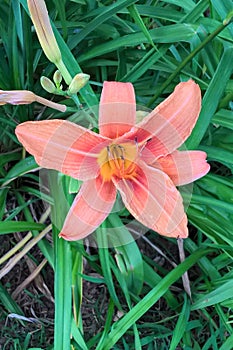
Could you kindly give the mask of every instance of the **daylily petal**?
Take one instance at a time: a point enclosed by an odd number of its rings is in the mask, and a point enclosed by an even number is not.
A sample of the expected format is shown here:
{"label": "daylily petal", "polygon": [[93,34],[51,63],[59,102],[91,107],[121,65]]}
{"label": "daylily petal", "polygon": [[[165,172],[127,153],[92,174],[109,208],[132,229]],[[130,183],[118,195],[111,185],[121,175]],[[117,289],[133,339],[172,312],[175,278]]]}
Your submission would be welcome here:
{"label": "daylily petal", "polygon": [[110,212],[113,206],[114,202],[116,198],[116,189],[114,185],[111,181],[104,183],[99,176],[98,178],[87,181],[81,187],[80,191],[76,197],[68,214],[61,232],[59,236],[67,240],[77,240],[81,239],[85,237],[94,231],[104,220]]}
{"label": "daylily petal", "polygon": [[137,139],[138,144],[148,141],[142,152],[142,155],[147,163],[153,161],[155,157],[164,156],[171,153],[181,145],[189,136],[195,124],[199,114],[201,106],[201,94],[199,86],[194,81],[190,80],[187,82],[183,82],[177,85],[173,93],[157,107],[136,126],[134,134],[128,136],[130,139]]}
{"label": "daylily petal", "polygon": [[48,120],[50,121],[26,122],[18,125],[16,129],[16,134],[19,140],[30,154],[34,155],[37,163],[42,167],[50,169],[54,169],[73,177],[81,180],[85,180],[96,177],[98,175],[99,167],[97,160],[98,154],[103,147],[111,141],[89,130],[68,121],[62,120]]}
{"label": "daylily petal", "polygon": [[210,165],[206,161],[206,153],[201,151],[175,151],[169,155],[157,159],[155,163],[152,163],[152,166],[161,170],[167,174],[171,179],[176,186],[184,185],[192,182],[202,177],[207,174],[210,169]]}
{"label": "daylily petal", "polygon": [[127,132],[133,127],[135,123],[136,113],[136,109],[134,89],[132,83],[108,82],[104,82],[101,97],[99,109],[99,124],[100,134],[108,137],[114,139],[122,135]]}
{"label": "daylily petal", "polygon": [[159,234],[170,237],[177,237],[184,238],[188,236],[187,223],[187,218],[183,207],[182,198],[180,194],[169,177],[164,173],[157,169],[141,164],[137,171],[138,175],[136,178],[130,180],[126,179],[119,180],[115,179],[114,181],[118,190],[120,191],[124,204],[134,217],[145,226],[158,232]]}

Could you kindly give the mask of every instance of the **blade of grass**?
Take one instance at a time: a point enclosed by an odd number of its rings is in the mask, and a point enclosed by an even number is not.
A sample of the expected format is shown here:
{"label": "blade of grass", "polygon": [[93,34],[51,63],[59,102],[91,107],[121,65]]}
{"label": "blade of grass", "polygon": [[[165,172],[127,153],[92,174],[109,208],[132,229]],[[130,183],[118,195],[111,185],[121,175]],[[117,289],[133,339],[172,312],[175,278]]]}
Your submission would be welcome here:
{"label": "blade of grass", "polygon": [[[105,281],[106,285],[107,284],[110,295],[114,303],[118,308],[120,311],[122,308],[119,299],[115,290],[110,264],[110,258],[108,248],[99,248],[99,257],[103,274]],[[96,230],[97,234],[97,242],[99,247],[106,247],[109,245],[108,244],[105,232],[105,223],[104,223]]]}
{"label": "blade of grass", "polygon": [[35,161],[34,157],[30,156],[28,157],[23,159],[15,164],[9,171],[6,176],[2,185],[2,187],[7,185],[12,181],[29,172],[39,170],[40,168],[36,162]]}
{"label": "blade of grass", "polygon": [[[197,25],[178,24],[174,24],[149,30],[150,37],[152,38],[153,42],[160,43],[173,43],[181,41],[187,42],[191,41],[196,34]],[[123,46],[134,47],[142,43],[148,42],[143,33],[134,33],[118,38],[113,41],[104,43],[99,45],[92,48],[87,52],[79,56],[79,62],[83,62],[104,54],[111,52],[122,47]]]}
{"label": "blade of grass", "polygon": [[134,20],[135,22],[141,30],[147,39],[147,41],[153,46],[151,47],[155,47],[154,43],[147,28],[144,23],[138,11],[136,6],[133,4],[128,7],[128,10],[130,14]]}
{"label": "blade of grass", "polygon": [[225,283],[221,283],[222,285],[209,293],[205,294],[202,296],[196,301],[194,303],[191,307],[191,310],[196,310],[200,309],[223,302],[224,301],[232,298],[233,280],[230,280]]}
{"label": "blade of grass", "polygon": [[187,325],[190,314],[190,300],[188,299],[186,293],[184,296],[184,301],[183,306],[176,324],[170,345],[169,350],[176,350],[178,345],[184,334],[184,333],[186,330]]}
{"label": "blade of grass", "polygon": [[228,350],[232,348],[233,338],[233,334],[231,334],[222,345],[219,349],[220,350]]}
{"label": "blade of grass", "polygon": [[24,221],[1,221],[0,224],[0,235],[5,234],[7,234],[17,232],[21,232],[33,230],[42,230],[47,226],[45,225],[40,223]]}
{"label": "blade of grass", "polygon": [[19,315],[24,315],[23,311],[21,309],[16,302],[12,299],[10,295],[4,287],[0,281],[0,297],[1,303],[7,311],[11,313],[15,313]]}
{"label": "blade of grass", "polygon": [[72,276],[72,255],[69,242],[58,238],[58,235],[63,224],[68,208],[67,200],[71,200],[64,191],[68,190],[67,179],[64,175],[59,174],[54,171],[49,171],[49,181],[51,193],[54,200],[54,205],[52,209],[53,236],[54,242],[55,270],[55,288],[54,292],[55,298],[55,313],[54,336],[54,348],[57,350],[70,350],[71,344],[70,345],[71,325],[71,314],[72,306],[71,308]]}

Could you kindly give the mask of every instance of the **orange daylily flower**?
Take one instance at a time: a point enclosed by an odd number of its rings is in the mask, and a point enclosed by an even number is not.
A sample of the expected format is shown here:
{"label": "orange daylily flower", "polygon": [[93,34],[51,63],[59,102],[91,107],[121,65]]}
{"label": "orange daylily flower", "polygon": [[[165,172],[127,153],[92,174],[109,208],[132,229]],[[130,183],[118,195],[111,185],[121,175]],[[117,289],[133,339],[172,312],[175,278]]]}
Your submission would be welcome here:
{"label": "orange daylily flower", "polygon": [[201,106],[201,95],[199,86],[191,80],[187,82],[180,83],[169,97],[150,113],[139,123],[135,125],[136,115],[136,109],[134,89],[131,83],[108,82],[104,83],[99,109],[99,134],[65,120],[56,120],[21,123],[16,129],[17,136],[28,152],[34,155],[37,162],[40,166],[57,170],[70,176],[84,181],[65,220],[60,236],[67,240],[77,240],[85,237],[94,231],[105,219],[111,211],[116,198],[118,190],[126,207],[136,219],[144,225],[164,236],[184,238],[188,236],[187,219],[183,205],[182,198],[175,186],[189,183],[203,176],[208,172],[210,167],[206,162],[206,154],[201,151],[178,151],[177,148],[181,146],[190,134],[197,120]]}

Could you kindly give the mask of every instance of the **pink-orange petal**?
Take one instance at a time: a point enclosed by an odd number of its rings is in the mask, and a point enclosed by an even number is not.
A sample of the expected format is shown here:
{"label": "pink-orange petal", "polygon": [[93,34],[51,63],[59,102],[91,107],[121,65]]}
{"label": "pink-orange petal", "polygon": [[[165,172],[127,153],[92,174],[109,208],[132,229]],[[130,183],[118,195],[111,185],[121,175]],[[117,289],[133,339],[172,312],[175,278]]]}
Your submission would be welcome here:
{"label": "pink-orange petal", "polygon": [[59,236],[65,239],[70,241],[77,240],[84,238],[93,232],[104,220],[110,212],[113,206],[116,196],[116,189],[112,182],[103,182],[99,176],[98,178],[89,180],[86,182],[84,182],[78,194],[75,199],[69,212],[64,223],[63,227]]}
{"label": "pink-orange petal", "polygon": [[133,85],[131,83],[109,82],[104,82],[101,97],[99,111],[99,124],[100,134],[113,139],[117,138],[127,132],[135,125],[136,111],[135,97]]}
{"label": "pink-orange petal", "polygon": [[81,180],[86,180],[97,176],[99,168],[97,161],[98,154],[105,145],[109,143],[109,140],[89,130],[68,121],[62,120],[48,120],[50,121],[26,122],[18,125],[16,129],[16,135],[27,151],[33,155],[40,166],[45,168],[58,170],[65,174]]}
{"label": "pink-orange petal", "polygon": [[167,174],[171,179],[176,186],[184,185],[192,182],[202,177],[208,173],[210,169],[209,165],[206,161],[206,153],[201,151],[175,151],[168,156],[158,158],[152,165],[152,166],[161,170]]}
{"label": "pink-orange petal", "polygon": [[156,158],[160,156],[164,156],[171,153],[181,145],[189,137],[198,117],[201,107],[201,92],[199,86],[194,81],[190,80],[189,81],[178,84],[172,94],[157,107],[136,126],[134,135],[129,136],[136,138],[138,143],[148,140],[147,144],[142,153],[146,162],[151,162]]}
{"label": "pink-orange petal", "polygon": [[156,231],[160,234],[169,237],[176,237],[185,238],[188,236],[187,219],[184,209],[181,195],[180,194],[169,177],[164,173],[157,169],[144,165],[141,163],[137,171],[138,176],[134,179],[129,180],[125,179],[119,180],[115,179],[114,181],[118,190],[120,191],[124,204],[134,217],[145,226]]}

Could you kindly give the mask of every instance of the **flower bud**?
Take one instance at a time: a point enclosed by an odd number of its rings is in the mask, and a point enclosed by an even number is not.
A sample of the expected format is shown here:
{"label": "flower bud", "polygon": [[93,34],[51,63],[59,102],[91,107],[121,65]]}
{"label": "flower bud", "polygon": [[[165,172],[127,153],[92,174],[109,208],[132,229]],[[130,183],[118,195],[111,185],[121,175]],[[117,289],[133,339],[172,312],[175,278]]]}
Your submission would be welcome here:
{"label": "flower bud", "polygon": [[81,88],[85,86],[88,81],[90,77],[88,74],[82,73],[80,73],[76,75],[75,76],[72,80],[70,85],[69,86],[68,90],[69,94],[76,94]]}
{"label": "flower bud", "polygon": [[45,54],[49,60],[55,64],[59,63],[61,60],[61,53],[56,40],[51,26],[50,21],[47,10],[44,0],[28,0],[27,2],[32,21],[34,25],[40,44]]}
{"label": "flower bud", "polygon": [[17,105],[25,104],[29,104],[35,101],[36,99],[36,97],[34,93],[30,91],[24,90],[10,90],[6,91],[0,90],[0,105],[8,104]]}
{"label": "flower bud", "polygon": [[53,80],[56,86],[59,87],[62,80],[62,76],[60,71],[58,70],[56,70],[53,76]]}
{"label": "flower bud", "polygon": [[64,112],[66,111],[66,107],[65,105],[61,105],[52,101],[46,99],[33,93],[33,92],[26,90],[12,90],[6,91],[0,90],[0,105],[10,104],[15,105],[30,104],[33,102],[37,102],[51,108]]}
{"label": "flower bud", "polygon": [[46,91],[50,93],[54,93],[56,92],[56,88],[53,82],[48,78],[44,76],[42,76],[40,80],[41,85]]}

